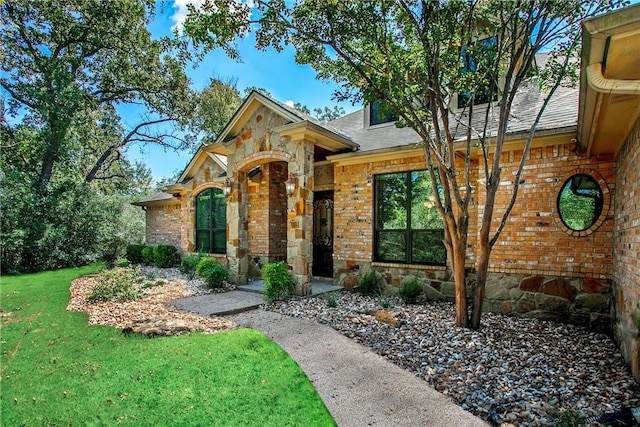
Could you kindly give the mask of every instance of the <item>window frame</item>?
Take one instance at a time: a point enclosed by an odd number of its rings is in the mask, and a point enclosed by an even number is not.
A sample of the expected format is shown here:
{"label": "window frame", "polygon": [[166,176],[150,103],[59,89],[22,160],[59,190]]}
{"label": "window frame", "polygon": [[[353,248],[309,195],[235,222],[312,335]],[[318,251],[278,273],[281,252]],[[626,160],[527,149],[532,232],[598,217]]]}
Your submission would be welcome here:
{"label": "window frame", "polygon": [[[411,226],[413,198],[413,184],[411,176],[414,172],[423,172],[427,169],[404,171],[375,174],[373,178],[374,186],[373,236],[373,262],[414,265],[445,266],[447,262],[447,253],[444,244],[444,227],[440,229],[415,229]],[[379,228],[379,219],[381,203],[381,199],[380,195],[381,187],[379,180],[384,176],[405,174],[406,191],[405,195],[406,225],[404,229],[386,229]],[[438,232],[444,253],[444,259],[442,262],[434,261],[414,261],[414,240],[417,241],[416,236],[426,232]],[[403,233],[405,241],[404,260],[400,260],[386,259],[379,256],[380,234]]]}
{"label": "window frame", "polygon": [[[204,253],[226,255],[226,244],[227,240],[226,229],[227,222],[226,215],[226,199],[222,190],[216,187],[212,187],[204,190],[197,194],[194,198],[195,211],[194,214],[194,236],[196,250],[201,251]],[[207,228],[198,228],[199,224],[199,198],[208,193],[210,196],[209,210],[208,214],[210,219],[209,222],[210,226]],[[222,197],[220,198],[223,202],[225,215],[223,223],[222,221],[223,226],[213,227],[213,222],[211,219],[215,211],[213,201],[215,200],[214,195],[219,193]],[[205,251],[200,238],[200,234],[205,231],[208,232],[209,250],[211,251]],[[220,234],[224,234],[224,248],[215,248],[216,236],[219,236]]]}
{"label": "window frame", "polygon": [[384,102],[381,98],[366,105],[364,110],[365,116],[365,128],[376,128],[388,126],[395,124],[399,119],[398,115],[393,110],[391,111],[392,117],[383,121],[378,122],[374,123],[372,119],[376,102],[377,104],[383,104]]}

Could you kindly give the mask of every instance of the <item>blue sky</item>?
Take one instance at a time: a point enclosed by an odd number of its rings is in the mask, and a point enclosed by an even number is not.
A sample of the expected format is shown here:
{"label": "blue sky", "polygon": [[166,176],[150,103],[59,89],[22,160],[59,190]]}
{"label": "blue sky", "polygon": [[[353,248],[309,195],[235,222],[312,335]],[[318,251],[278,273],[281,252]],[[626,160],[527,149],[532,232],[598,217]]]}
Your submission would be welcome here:
{"label": "blue sky", "polygon": [[[290,46],[281,52],[270,49],[266,51],[257,51],[253,38],[248,38],[239,43],[242,64],[230,59],[221,51],[216,51],[209,54],[195,68],[189,67],[187,73],[192,81],[192,87],[197,90],[201,90],[207,85],[210,78],[215,77],[223,79],[235,78],[239,89],[244,96],[244,88],[252,86],[261,87],[269,91],[273,97],[283,102],[298,102],[312,109],[327,106],[340,105],[347,113],[360,108],[349,103],[338,103],[332,100],[332,93],[337,87],[335,83],[317,80],[315,71],[311,67],[295,64],[294,51]],[[133,146],[128,149],[128,158],[142,162],[151,169],[154,179],[172,176],[177,169],[182,170],[192,157],[188,152],[167,151],[160,147],[150,145],[146,147]],[[178,12],[186,0],[174,0],[173,8],[166,6],[158,9],[156,18],[149,29],[154,37],[158,37],[171,34],[172,28],[183,15]],[[135,125],[137,117],[135,112],[122,108],[123,121],[131,125]]]}

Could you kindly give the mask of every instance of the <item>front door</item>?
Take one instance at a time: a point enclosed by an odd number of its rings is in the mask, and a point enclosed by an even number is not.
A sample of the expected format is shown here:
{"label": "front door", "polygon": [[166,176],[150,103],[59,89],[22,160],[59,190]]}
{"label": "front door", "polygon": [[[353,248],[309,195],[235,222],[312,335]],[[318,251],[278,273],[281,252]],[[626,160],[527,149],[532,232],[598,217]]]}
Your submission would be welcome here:
{"label": "front door", "polygon": [[318,192],[314,194],[313,233],[313,275],[323,277],[333,277],[333,219],[334,195],[332,190],[327,192]]}

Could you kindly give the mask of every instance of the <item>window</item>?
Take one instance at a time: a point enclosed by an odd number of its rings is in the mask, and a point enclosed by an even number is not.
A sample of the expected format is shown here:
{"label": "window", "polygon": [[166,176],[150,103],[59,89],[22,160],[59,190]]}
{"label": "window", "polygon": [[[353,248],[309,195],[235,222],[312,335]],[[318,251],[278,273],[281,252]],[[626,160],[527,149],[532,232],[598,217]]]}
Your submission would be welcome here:
{"label": "window", "polygon": [[380,175],[375,175],[375,208],[374,261],[420,264],[445,265],[446,260],[446,250],[444,246],[444,229],[442,220],[434,204],[435,200],[433,189],[428,171],[414,171]]}
{"label": "window", "polygon": [[561,189],[557,199],[558,213],[564,225],[571,230],[576,231],[583,231],[589,229],[598,221],[603,209],[603,192],[598,183],[592,176],[584,174],[576,174],[566,180]]}
{"label": "window", "polygon": [[200,193],[196,198],[196,249],[205,253],[215,253],[222,254],[226,253],[226,200],[221,190],[216,188],[210,188]]}
{"label": "window", "polygon": [[369,126],[374,126],[380,124],[391,122],[394,122],[398,120],[398,116],[391,106],[382,100],[377,100],[369,105]]}
{"label": "window", "polygon": [[478,41],[470,47],[464,46],[461,52],[463,66],[461,70],[463,74],[476,72],[480,63],[487,64],[479,68],[486,68],[487,71],[482,80],[476,82],[477,86],[472,94],[472,91],[458,93],[457,98],[457,109],[465,109],[469,104],[473,93],[475,94],[473,101],[473,105],[487,104],[491,101],[497,101],[498,97],[498,89],[497,82],[492,79],[491,73],[493,66],[491,59],[496,55],[494,53],[497,42],[497,37],[490,37]]}

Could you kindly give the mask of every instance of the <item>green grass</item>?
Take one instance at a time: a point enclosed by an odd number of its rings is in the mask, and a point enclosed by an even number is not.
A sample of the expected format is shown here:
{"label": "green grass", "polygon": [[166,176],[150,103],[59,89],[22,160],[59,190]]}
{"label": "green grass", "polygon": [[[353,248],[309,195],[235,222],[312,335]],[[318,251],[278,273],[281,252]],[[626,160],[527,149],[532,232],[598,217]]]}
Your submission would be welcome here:
{"label": "green grass", "polygon": [[257,331],[242,329],[210,335],[199,334],[151,339],[137,335],[125,335],[115,328],[88,325],[86,314],[66,311],[69,295],[69,284],[74,278],[96,271],[97,266],[12,277],[2,277],[0,287],[0,305],[4,311],[0,339],[1,358],[0,399],[2,425],[74,425],[97,426],[102,425],[259,426],[334,426],[334,422],[309,380],[287,354]]}

